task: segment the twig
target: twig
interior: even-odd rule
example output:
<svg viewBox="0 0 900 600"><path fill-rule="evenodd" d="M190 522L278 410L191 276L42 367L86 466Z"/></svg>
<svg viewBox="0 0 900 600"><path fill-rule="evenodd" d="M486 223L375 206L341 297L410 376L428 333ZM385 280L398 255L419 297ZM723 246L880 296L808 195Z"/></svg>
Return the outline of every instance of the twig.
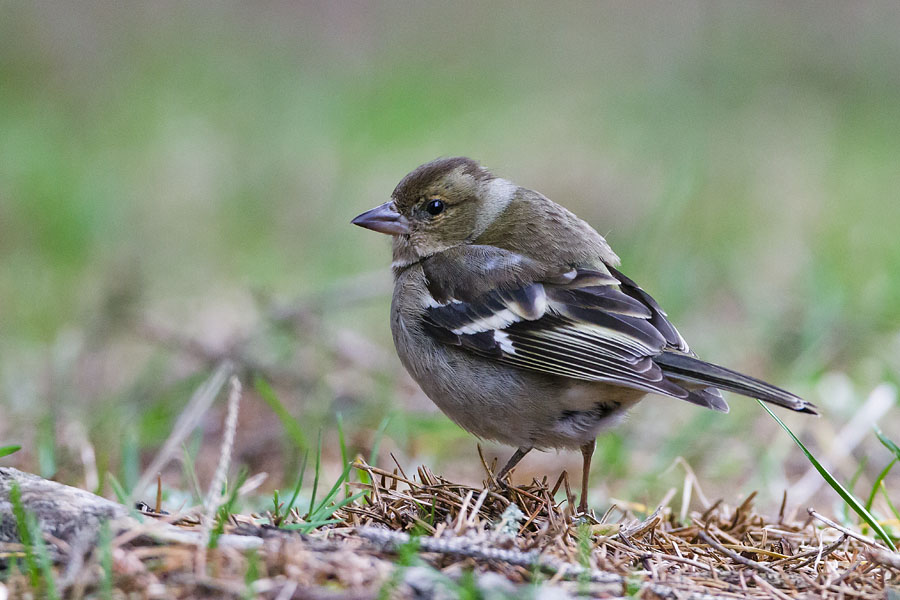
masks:
<svg viewBox="0 0 900 600"><path fill-rule="evenodd" d="M823 549L819 548L770 562L768 566L779 566L792 561L810 557L809 559L799 564L793 566L792 568L797 569L809 564L819 556L821 551L821 557L830 555L833 552L847 539L847 535L843 534L839 539Z"/></svg>
<svg viewBox="0 0 900 600"><path fill-rule="evenodd" d="M183 442L200 421L203 416L212 404L233 369L231 361L224 361L204 383L197 388L185 408L179 416L168 438L149 466L146 468L132 492L129 502L141 495L156 475L175 455Z"/></svg>
<svg viewBox="0 0 900 600"><path fill-rule="evenodd" d="M231 458L237 426L239 406L242 393L242 387L238 378L233 375L230 379L230 390L227 407L227 412L224 427L224 433L220 449L219 460L205 500L204 505L207 516L214 511L222 496L222 487L224 486Z"/></svg>
<svg viewBox="0 0 900 600"><path fill-rule="evenodd" d="M816 510L810 507L807 510L810 516L821 521L827 525L843 533L848 536L858 540L869 545L879 548L878 544L874 539L866 537L840 525L817 512Z"/></svg>
<svg viewBox="0 0 900 600"><path fill-rule="evenodd" d="M201 521L201 542L198 546L199 557L197 564L197 572L200 576L205 573L206 552L209 544L215 514L224 497L222 490L225 484L228 469L230 464L238 418L238 413L242 390L240 382L236 376L232 375L230 379L230 390L224 427L224 433L220 449L219 460L204 502L204 517Z"/></svg>
<svg viewBox="0 0 900 600"><path fill-rule="evenodd" d="M900 553L895 553L875 548L873 549L867 549L867 557L872 561L880 565L889 567L893 569L900 570Z"/></svg>
<svg viewBox="0 0 900 600"><path fill-rule="evenodd" d="M731 559L735 562L752 568L773 577L777 577L777 573L768 567L757 562L742 556L734 551L727 548L715 540L703 529L698 529L698 535L703 541Z"/></svg>
<svg viewBox="0 0 900 600"><path fill-rule="evenodd" d="M714 568L710 565L679 555L670 555L655 551L638 550L640 554L639 558L653 558L657 560L678 562L689 565L701 570L708 571L711 573L715 572ZM618 549L626 552L633 551L633 548L619 542L607 538L604 543L608 544Z"/></svg>
<svg viewBox="0 0 900 600"><path fill-rule="evenodd" d="M537 567L550 572L558 573L572 578L588 573L592 582L619 584L624 582L623 576L594 569L587 569L577 564L542 558L539 551L522 552L516 549L503 549L479 543L466 535L448 538L420 537L416 538L420 551L469 557L483 560L500 561L513 565L529 568ZM392 550L409 543L412 538L409 534L372 527L361 527L356 530L359 536L386 547Z"/></svg>

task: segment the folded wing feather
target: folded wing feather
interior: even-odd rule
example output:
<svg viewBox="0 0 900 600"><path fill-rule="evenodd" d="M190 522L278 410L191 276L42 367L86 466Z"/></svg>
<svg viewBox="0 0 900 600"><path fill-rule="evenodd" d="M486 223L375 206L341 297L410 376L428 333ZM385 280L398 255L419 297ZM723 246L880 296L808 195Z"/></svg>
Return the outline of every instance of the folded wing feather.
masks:
<svg viewBox="0 0 900 600"><path fill-rule="evenodd" d="M666 349L681 348L680 337L655 304L648 304L640 294L629 289L619 289L619 274L586 269L573 269L552 273L528 273L518 281L508 277L514 271L502 261L502 250L491 259L507 279L492 290L475 295L466 292L477 287L454 281L452 294L447 292L450 286L435 276L441 269L426 270L429 286L437 288L440 301L429 302L424 319L426 330L441 342L456 345L476 354L525 369L587 381L602 381L690 400L688 391L665 376L653 358ZM515 268L528 264L520 257L515 258ZM669 326L661 330L657 324L661 319Z"/></svg>

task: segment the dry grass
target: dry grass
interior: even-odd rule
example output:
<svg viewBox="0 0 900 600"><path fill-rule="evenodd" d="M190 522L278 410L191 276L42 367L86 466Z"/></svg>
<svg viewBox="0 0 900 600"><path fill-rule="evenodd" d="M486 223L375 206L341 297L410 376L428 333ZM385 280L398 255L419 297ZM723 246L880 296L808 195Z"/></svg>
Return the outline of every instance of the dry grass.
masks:
<svg viewBox="0 0 900 600"><path fill-rule="evenodd" d="M813 510L792 517L783 506L777 515L767 517L754 511L752 495L735 507L720 500L691 511L673 506L674 490L647 516L645 506L615 506L600 517L572 515L573 499L565 472L556 482L538 481L519 487L500 486L490 478L486 489L450 482L421 466L415 474L377 468L357 459L355 466L363 482L351 485L367 493L333 513L338 522L304 534L289 529L304 522L296 508L272 525L274 514L232 515L215 548L206 548L201 534L167 542L126 531L90 552L78 574L67 573L65 558L56 572L56 585L63 597L201 598L206 597L318 598L509 597L527 592L537 597L550 590L600 597L618 597L639 593L641 598L883 598L900 574L900 556L858 533L839 531ZM35 593L26 576L12 574L5 583L10 598L27 597ZM187 534L200 531L197 515L164 516L148 512L152 518L177 523ZM19 555L22 548L0 548L3 558ZM63 557L73 550L57 543ZM696 485L688 476L686 490Z"/></svg>

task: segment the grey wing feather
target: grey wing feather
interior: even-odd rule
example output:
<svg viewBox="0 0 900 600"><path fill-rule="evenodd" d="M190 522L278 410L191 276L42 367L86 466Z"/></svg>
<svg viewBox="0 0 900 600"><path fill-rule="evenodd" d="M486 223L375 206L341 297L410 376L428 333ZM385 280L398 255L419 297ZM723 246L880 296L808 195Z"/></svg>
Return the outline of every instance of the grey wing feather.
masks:
<svg viewBox="0 0 900 600"><path fill-rule="evenodd" d="M540 281L505 281L497 288L473 297L465 292L474 288L458 280L453 283L453 295L447 291L452 287L438 280L439 268L426 269L430 290L433 286L439 292L426 309L425 328L434 337L444 343L458 346L476 354L522 368L570 378L592 381L603 381L681 398L690 397L687 390L666 378L662 369L651 360L668 346L666 337L652 325L653 309L637 299L615 288L620 282L616 276L593 269L572 269L564 272L539 275ZM512 271L503 262L504 250L489 261L501 266L503 275ZM516 259L515 266L526 264L520 259ZM469 295L464 301L459 295Z"/></svg>

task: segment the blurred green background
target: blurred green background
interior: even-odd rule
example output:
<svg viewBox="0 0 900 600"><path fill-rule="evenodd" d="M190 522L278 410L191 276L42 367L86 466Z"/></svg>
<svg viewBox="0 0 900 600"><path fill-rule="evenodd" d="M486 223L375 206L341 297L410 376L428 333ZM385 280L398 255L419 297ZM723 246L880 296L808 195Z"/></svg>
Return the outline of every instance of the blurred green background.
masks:
<svg viewBox="0 0 900 600"><path fill-rule="evenodd" d="M655 295L700 355L791 388L822 407L824 418L783 417L847 481L859 470L861 490L890 458L867 431L876 420L887 433L900 431L895 401L900 357L900 6L863 2L375 3L323 2L3 2L0 16L0 443L24 446L2 462L82 485L102 487L108 471L130 486L167 436L191 393L223 356L237 361L248 389L257 375L269 381L304 435L287 436L282 420L250 389L242 406L236 461L269 473L268 488L293 480L298 458L323 430L326 457L339 471L335 419L340 413L351 449L368 454L378 425L389 416L379 462L390 468L390 451L405 468L425 462L438 472L473 483L483 477L473 438L442 417L403 373L389 342L389 240L348 225L352 216L385 200L404 173L437 156L465 155L570 207L608 237L629 275ZM685 475L669 466L681 455L693 466L709 495L760 492L772 503L808 469L798 450L754 402L732 396L729 416L658 398L645 400L623 427L601 438L592 480L606 497L652 502ZM188 444L202 479L213 470L223 414L217 404ZM579 455L554 452L530 456L519 469L519 478L578 471ZM488 445L485 452L504 461L510 450Z"/></svg>

